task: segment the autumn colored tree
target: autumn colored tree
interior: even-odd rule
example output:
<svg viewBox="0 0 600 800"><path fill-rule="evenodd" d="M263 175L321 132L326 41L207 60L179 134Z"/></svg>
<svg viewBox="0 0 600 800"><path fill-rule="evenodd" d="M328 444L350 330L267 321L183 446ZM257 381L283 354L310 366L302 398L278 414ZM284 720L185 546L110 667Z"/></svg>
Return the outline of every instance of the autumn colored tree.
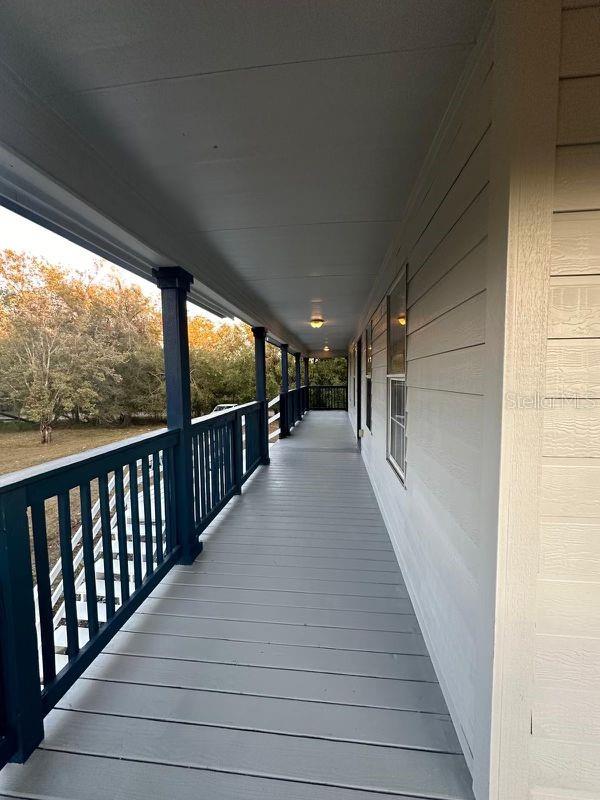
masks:
<svg viewBox="0 0 600 800"><path fill-rule="evenodd" d="M157 306L139 287L123 284L116 271L107 279L100 280L98 275L69 271L33 257L6 250L0 253L0 406L38 422L42 429L62 419L77 422L129 422L132 417L165 418L165 398L161 314ZM208 413L219 403L245 403L255 398L254 342L250 327L238 321L215 321L199 315L190 318L189 331L192 407L195 417ZM311 363L311 383L340 383L346 380L346 359L331 359ZM269 399L279 394L281 382L280 350L267 343L267 392ZM294 358L289 359L290 386L294 386Z"/></svg>
<svg viewBox="0 0 600 800"><path fill-rule="evenodd" d="M41 260L5 250L0 256L0 329L2 333L2 345L0 349L0 396L21 414L39 422L43 430L61 415L77 416L93 413L106 389L121 381L117 368L123 358L108 332L90 312L90 288L83 279L70 281L64 271Z"/></svg>

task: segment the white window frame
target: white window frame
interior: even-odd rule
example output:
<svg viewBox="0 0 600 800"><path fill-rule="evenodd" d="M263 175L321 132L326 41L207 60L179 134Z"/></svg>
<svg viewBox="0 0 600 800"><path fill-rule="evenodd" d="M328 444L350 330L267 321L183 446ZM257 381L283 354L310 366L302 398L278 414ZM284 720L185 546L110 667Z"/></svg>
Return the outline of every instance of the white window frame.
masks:
<svg viewBox="0 0 600 800"><path fill-rule="evenodd" d="M390 372L390 330L391 326L390 303L390 297L400 282L405 281L405 319L407 319L406 297L408 264L405 264L391 286L387 295L388 369L386 378L387 386L387 425L386 448L386 459L405 487L406 485L406 460L408 439L407 434L407 398L406 375L406 349L405 353L405 373ZM404 419L402 423L392 419L392 384L401 384L403 393ZM401 425L403 432L403 464L398 463L392 451L392 434L393 426Z"/></svg>
<svg viewBox="0 0 600 800"><path fill-rule="evenodd" d="M388 376L387 381L387 386L388 394L387 401L388 405L387 426L387 460L397 474L404 486L406 482L406 459L407 437L407 423L406 402L407 394L405 377L392 376ZM404 421L401 423L392 418L392 388L393 384L399 384L402 388L404 395L403 401L404 405ZM399 464L391 450L392 433L394 425L402 427L403 439L403 464Z"/></svg>

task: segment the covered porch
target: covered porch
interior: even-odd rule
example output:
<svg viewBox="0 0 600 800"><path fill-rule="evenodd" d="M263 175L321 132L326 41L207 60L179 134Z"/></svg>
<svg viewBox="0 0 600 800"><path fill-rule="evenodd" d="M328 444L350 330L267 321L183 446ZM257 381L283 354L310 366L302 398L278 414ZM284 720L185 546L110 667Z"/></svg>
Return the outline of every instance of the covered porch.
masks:
<svg viewBox="0 0 600 800"><path fill-rule="evenodd" d="M0 775L0 797L92 799L106 798L227 798L240 797L374 800L390 796L464 799L472 797L471 780L347 416L344 411L310 411L288 436L271 448L271 465L260 467L237 495L202 534L203 552L191 565L175 565L46 717L44 740L25 765L7 765Z"/></svg>
<svg viewBox="0 0 600 800"><path fill-rule="evenodd" d="M5 0L0 15L0 204L161 287L168 427L160 431L0 479L0 766L0 796L33 798L251 798L457 800L589 800L600 795L600 115L600 0L256 0L122 0L118 2ZM186 303L253 327L257 386L252 402L192 420ZM347 386L309 386L308 360L348 358ZM265 350L269 343L281 349L280 396L267 397ZM60 539L61 576L47 559L49 507Z"/></svg>

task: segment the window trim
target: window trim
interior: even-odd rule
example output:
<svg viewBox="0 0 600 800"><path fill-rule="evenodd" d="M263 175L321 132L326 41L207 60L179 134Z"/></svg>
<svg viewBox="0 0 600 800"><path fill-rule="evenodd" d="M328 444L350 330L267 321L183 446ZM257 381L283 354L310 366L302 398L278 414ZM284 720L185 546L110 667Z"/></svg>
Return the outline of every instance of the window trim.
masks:
<svg viewBox="0 0 600 800"><path fill-rule="evenodd" d="M394 471L404 487L406 488L406 478L407 462L406 457L408 436L407 438L407 413L406 409L407 393L406 381L404 377L392 376L387 377L387 403L388 407L387 422L386 453L386 459ZM402 467L396 460L391 452L392 421L391 408L391 392L393 383L398 383L403 387L404 397L404 422L403 426L404 452L404 466Z"/></svg>
<svg viewBox="0 0 600 800"><path fill-rule="evenodd" d="M392 294L400 282L404 281L405 290L404 294L405 302L405 317L408 323L408 304L407 300L408 278L408 263L405 263L390 286L387 293L387 359L386 382L386 401L387 405L386 412L386 459L404 487L406 488L408 428L407 400L408 396L406 378L407 356L407 336L408 324L406 327L404 361L405 373L390 372L391 350L390 344L391 336L391 315L390 310ZM391 395L393 382L399 383L403 386L404 398L404 419L403 430L404 440L403 444L404 454L404 466L398 464L391 452L392 420L392 410Z"/></svg>
<svg viewBox="0 0 600 800"><path fill-rule="evenodd" d="M356 395L357 379L357 344L355 341L352 346L351 353L352 377L352 387L351 391L352 397L352 404L355 408L357 399Z"/></svg>

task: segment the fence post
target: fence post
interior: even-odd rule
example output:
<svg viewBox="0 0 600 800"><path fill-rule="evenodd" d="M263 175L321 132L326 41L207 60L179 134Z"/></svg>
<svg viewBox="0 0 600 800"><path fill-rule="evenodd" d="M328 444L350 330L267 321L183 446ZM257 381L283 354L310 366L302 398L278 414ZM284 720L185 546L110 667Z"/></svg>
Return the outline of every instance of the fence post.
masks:
<svg viewBox="0 0 600 800"><path fill-rule="evenodd" d="M284 438L290 435L289 402L288 398L289 396L288 355L288 345L283 343L280 347L281 353L281 371L282 375L281 382L280 407L280 438Z"/></svg>
<svg viewBox="0 0 600 800"><path fill-rule="evenodd" d="M33 592L33 583L27 510L27 499L25 489L16 489L0 496L0 642L1 660L0 691L2 691L7 733L13 740L14 751L11 760L21 763L25 761L42 740L44 736L40 678Z"/></svg>
<svg viewBox="0 0 600 800"><path fill-rule="evenodd" d="M259 431L260 455L260 464L270 464L269 451L269 432L266 381L266 336L267 330L263 327L253 327L252 330L254 336L255 354L256 398L261 404Z"/></svg>
<svg viewBox="0 0 600 800"><path fill-rule="evenodd" d="M152 271L161 291L163 332L163 340L167 409L167 426L180 431L179 441L174 450L176 516L179 542L182 548L181 561L185 564L191 564L202 549L195 530L193 514L193 473L189 352L186 301L193 278L189 273L178 267L162 267Z"/></svg>

